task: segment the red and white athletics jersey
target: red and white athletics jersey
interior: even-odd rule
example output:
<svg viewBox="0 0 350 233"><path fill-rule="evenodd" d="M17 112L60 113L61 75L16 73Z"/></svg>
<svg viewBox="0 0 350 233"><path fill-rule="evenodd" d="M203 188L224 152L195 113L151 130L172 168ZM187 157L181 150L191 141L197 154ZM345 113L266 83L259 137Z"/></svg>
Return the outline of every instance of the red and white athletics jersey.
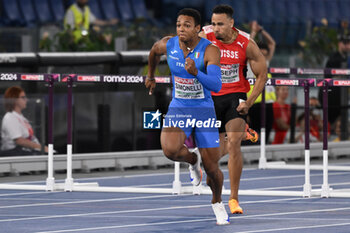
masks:
<svg viewBox="0 0 350 233"><path fill-rule="evenodd" d="M246 50L250 39L250 35L233 27L233 30L237 31L238 35L236 39L231 44L227 44L223 43L219 40L217 40L213 31L212 24L207 26L203 27L203 30L206 35L207 39L211 41L214 45L218 46L221 52L221 69L222 89L218 93L212 92L212 95L217 96L233 93L240 92L247 93L250 89L250 85L245 76L247 67Z"/></svg>

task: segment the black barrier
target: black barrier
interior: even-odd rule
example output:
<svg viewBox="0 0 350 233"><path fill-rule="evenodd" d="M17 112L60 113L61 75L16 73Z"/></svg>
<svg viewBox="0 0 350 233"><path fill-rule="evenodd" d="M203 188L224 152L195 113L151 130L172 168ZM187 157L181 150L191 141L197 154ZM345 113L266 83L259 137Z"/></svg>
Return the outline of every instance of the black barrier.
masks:
<svg viewBox="0 0 350 233"><path fill-rule="evenodd" d="M39 58L37 54L35 53L0 53L0 66L6 66L4 67L11 66L21 66L38 65L39 63Z"/></svg>
<svg viewBox="0 0 350 233"><path fill-rule="evenodd" d="M0 66L20 66L35 65L39 66L58 65L76 65L91 64L112 63L116 62L120 65L142 65L147 64L148 60L149 51L123 51L119 52L57 52L21 53L0 53ZM350 69L336 69L328 68L324 69L302 68L293 68L269 67L268 72L272 74L283 74L290 75L288 74L305 75L327 75L350 76ZM161 61L165 61L167 56L162 56Z"/></svg>
<svg viewBox="0 0 350 233"><path fill-rule="evenodd" d="M71 66L78 65L99 64L104 63L116 63L119 65L143 65L147 64L148 60L149 51L123 51L121 52L54 52L24 53L0 53L0 66L26 66L30 65L43 66L59 65L60 66L67 65ZM166 56L162 56L161 61L165 61Z"/></svg>
<svg viewBox="0 0 350 233"><path fill-rule="evenodd" d="M87 65L91 64L112 63L116 63L120 62L120 54L113 52L85 52L67 53L61 52L59 53L39 53L37 54L39 62L38 66L39 65L44 66L53 65L57 66L72 65Z"/></svg>

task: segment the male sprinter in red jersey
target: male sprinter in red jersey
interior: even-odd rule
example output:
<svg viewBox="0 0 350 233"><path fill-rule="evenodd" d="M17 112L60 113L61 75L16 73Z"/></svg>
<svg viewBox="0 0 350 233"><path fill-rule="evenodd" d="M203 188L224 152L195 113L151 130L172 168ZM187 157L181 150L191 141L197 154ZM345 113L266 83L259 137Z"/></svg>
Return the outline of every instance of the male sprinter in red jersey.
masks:
<svg viewBox="0 0 350 233"><path fill-rule="evenodd" d="M212 92L216 112L218 120L221 120L220 137L220 151L223 157L228 151L229 155L228 165L231 193L229 201L229 205L231 213L243 214L243 210L238 203L238 192L243 163L241 148L241 141L245 138L246 117L250 108L263 89L267 78L267 71L266 62L258 47L254 41L248 34L239 30L234 27L233 10L231 6L225 5L218 5L213 9L212 18L212 24L204 27L202 32L200 32L200 36L208 39L221 50L221 59L222 89L217 93ZM252 70L256 77L256 81L252 93L247 100L246 94L250 89L249 83L246 79L247 62L249 62ZM225 131L228 139L225 142Z"/></svg>

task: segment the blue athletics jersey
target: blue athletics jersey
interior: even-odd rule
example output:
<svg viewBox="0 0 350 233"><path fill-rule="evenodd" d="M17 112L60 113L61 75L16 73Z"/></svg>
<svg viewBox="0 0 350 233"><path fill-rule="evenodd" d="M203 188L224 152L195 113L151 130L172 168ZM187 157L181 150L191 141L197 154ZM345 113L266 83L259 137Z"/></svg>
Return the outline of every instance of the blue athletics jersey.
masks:
<svg viewBox="0 0 350 233"><path fill-rule="evenodd" d="M185 69L185 61L187 57L188 57L195 61L196 68L204 73L207 73L206 68L204 62L204 56L207 46L211 44L209 40L201 38L201 39L195 48L185 58L183 52L179 45L179 40L178 35L168 40L167 45L167 62L170 69L172 75L173 89L172 95L173 97L172 101L170 105L172 107L188 106L195 107L208 107L214 105L211 96L211 92L207 89L200 83L196 77L188 73Z"/></svg>
<svg viewBox="0 0 350 233"><path fill-rule="evenodd" d="M210 91L203 87L196 77L188 73L185 69L185 60L188 57L195 61L197 69L207 74L204 62L204 54L207 47L211 42L202 38L193 51L190 52L185 58L182 50L179 45L179 40L177 36L168 40L167 45L167 61L172 74L173 88L173 98L163 122L163 129L167 127L176 127L182 129L187 137L193 132L196 141L196 145L200 148L210 148L219 146L219 138L218 127L216 124L216 118L213 100L212 100Z"/></svg>

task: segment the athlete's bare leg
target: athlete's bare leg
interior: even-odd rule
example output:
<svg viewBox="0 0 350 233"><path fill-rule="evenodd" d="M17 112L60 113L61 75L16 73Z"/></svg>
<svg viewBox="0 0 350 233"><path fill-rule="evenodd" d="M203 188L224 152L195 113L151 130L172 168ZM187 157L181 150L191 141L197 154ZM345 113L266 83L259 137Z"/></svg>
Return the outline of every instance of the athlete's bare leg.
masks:
<svg viewBox="0 0 350 233"><path fill-rule="evenodd" d="M229 153L228 150L228 140L226 136L226 133L220 133L219 138L220 136L220 153L221 157L222 157ZM246 139L247 135L247 132L245 131L242 137L242 141L247 140L249 139Z"/></svg>
<svg viewBox="0 0 350 233"><path fill-rule="evenodd" d="M167 128L162 130L161 137L161 143L163 151L166 157L174 161L187 162L193 165L197 162L197 157L194 153L190 152L186 146L184 146L184 142L186 137L185 133L179 128ZM222 202L221 196L222 192L223 179L223 175L220 169L218 164L220 157L218 146L217 148L200 148L199 150L202 158L202 162L207 175L207 182L213 192L212 203Z"/></svg>
<svg viewBox="0 0 350 233"><path fill-rule="evenodd" d="M213 204L219 202L219 203L223 200L221 199L223 180L223 174L220 169L219 166L219 160L220 158L219 149L218 147L216 148L201 148L199 149L201 154L202 160L203 165L207 175L207 184L211 189L213 194L212 201Z"/></svg>
<svg viewBox="0 0 350 233"><path fill-rule="evenodd" d="M190 152L186 146L185 147L184 142L186 138L184 131L179 128L176 128L170 127L168 128L164 128L161 133L161 145L164 153L167 158L174 161L185 162L189 163L193 165L197 162L197 157L194 153Z"/></svg>
<svg viewBox="0 0 350 233"><path fill-rule="evenodd" d="M240 118L235 118L226 123L225 128L226 126L227 140L227 148L229 155L228 166L230 182L230 186L231 192L230 199L236 199L238 202L238 192L243 165L243 160L241 150L241 142L245 135L245 124L246 124L244 120Z"/></svg>
<svg viewBox="0 0 350 233"><path fill-rule="evenodd" d="M226 139L226 133L224 132L225 133L221 133L219 134L220 142L219 152L221 156L222 157L228 153L228 148L227 143L228 141Z"/></svg>

